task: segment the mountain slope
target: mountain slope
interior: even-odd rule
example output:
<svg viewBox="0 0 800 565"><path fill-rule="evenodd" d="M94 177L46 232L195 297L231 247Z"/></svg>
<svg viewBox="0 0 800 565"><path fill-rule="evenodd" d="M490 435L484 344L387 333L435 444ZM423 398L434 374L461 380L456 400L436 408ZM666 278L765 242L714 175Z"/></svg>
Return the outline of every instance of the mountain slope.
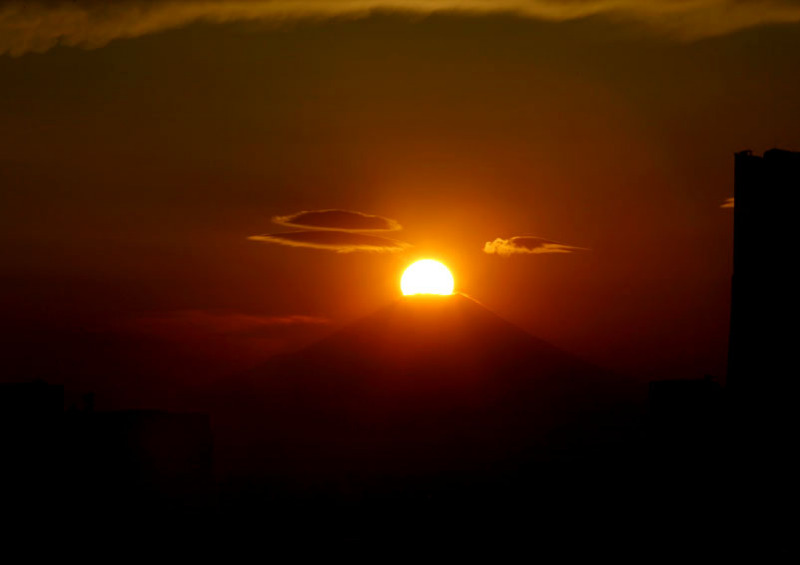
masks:
<svg viewBox="0 0 800 565"><path fill-rule="evenodd" d="M277 357L246 375L238 393L229 398L236 422L228 431L235 435L245 429L253 442L250 449L266 457L269 466L305 467L309 469L370 466L397 469L425 469L489 464L535 450L543 451L565 434L594 433L599 418L607 418L607 409L621 398L615 377L530 335L465 296L415 296L403 298L298 353Z"/></svg>

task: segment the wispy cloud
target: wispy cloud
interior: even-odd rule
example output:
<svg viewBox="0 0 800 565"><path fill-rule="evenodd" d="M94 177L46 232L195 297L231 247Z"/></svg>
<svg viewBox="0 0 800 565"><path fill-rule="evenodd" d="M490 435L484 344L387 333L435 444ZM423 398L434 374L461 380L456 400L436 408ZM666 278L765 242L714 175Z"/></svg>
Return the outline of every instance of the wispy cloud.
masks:
<svg viewBox="0 0 800 565"><path fill-rule="evenodd" d="M390 231L403 229L401 225L395 220L375 215L366 214L361 212L331 209L333 210L303 211L288 215L272 217L272 221L277 224L288 227L299 228L306 228L326 230L355 231Z"/></svg>
<svg viewBox="0 0 800 565"><path fill-rule="evenodd" d="M243 337L268 337L283 334L293 328L325 326L331 323L328 319L316 316L293 314L289 315L267 316L226 311L188 309L155 313L136 318L127 322L126 327L165 337L172 337L189 335Z"/></svg>
<svg viewBox="0 0 800 565"><path fill-rule="evenodd" d="M155 338L162 346L155 357L137 355L131 362L132 367L145 367L148 373L174 378L175 375L183 375L194 383L208 376L219 376L249 369L274 355L297 349L318 339L330 332L335 323L324 317L302 314L266 315L219 309L183 309L144 313L134 317L116 320L110 334L118 333L127 340L132 336Z"/></svg>
<svg viewBox="0 0 800 565"><path fill-rule="evenodd" d="M298 231L293 232L269 234L250 236L249 240L295 247L299 247L334 251L340 253L346 253L362 251L373 252L395 252L402 251L410 247L408 243L373 235L339 231Z"/></svg>
<svg viewBox="0 0 800 565"><path fill-rule="evenodd" d="M444 11L478 14L496 12L511 12L523 17L560 21L596 15L641 22L657 30L683 38L694 38L725 34L736 30L764 24L800 22L800 3L792 0L491 0L123 0L108 2L97 0L0 0L0 53L20 54L45 51L59 44L92 48L103 46L115 39L130 38L181 27L195 22L278 21L304 17L364 16L377 9L402 11L425 14Z"/></svg>
<svg viewBox="0 0 800 565"><path fill-rule="evenodd" d="M733 209L734 207L734 197L731 197L726 199L720 207L726 209Z"/></svg>
<svg viewBox="0 0 800 565"><path fill-rule="evenodd" d="M589 249L564 244L541 238L532 236L515 236L507 239L501 238L497 238L493 241L485 243L483 251L488 254L497 254L501 256L507 257L514 254L572 253L578 251L586 251Z"/></svg>

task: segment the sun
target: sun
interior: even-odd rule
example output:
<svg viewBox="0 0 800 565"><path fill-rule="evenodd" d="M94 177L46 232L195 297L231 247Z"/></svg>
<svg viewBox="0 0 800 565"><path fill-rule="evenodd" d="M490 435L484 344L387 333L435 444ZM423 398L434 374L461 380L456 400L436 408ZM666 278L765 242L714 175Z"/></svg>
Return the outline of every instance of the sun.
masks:
<svg viewBox="0 0 800 565"><path fill-rule="evenodd" d="M422 259L409 266L404 272L401 279L401 288L403 295L429 294L442 295L452 295L454 288L454 279L448 268L443 264L433 259Z"/></svg>

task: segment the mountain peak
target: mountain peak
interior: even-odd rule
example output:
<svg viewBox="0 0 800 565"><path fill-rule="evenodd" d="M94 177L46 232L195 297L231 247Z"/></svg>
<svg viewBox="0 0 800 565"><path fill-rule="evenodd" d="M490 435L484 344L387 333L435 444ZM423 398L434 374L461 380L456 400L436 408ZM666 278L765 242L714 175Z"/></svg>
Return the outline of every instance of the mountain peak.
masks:
<svg viewBox="0 0 800 565"><path fill-rule="evenodd" d="M423 467L434 460L458 466L464 453L491 459L543 441L557 428L573 424L574 414L590 414L613 396L613 376L576 358L516 327L465 295L444 296L408 295L297 353L274 358L247 375L248 389L234 404L241 417L249 410L272 450L281 445L284 452L298 458L297 445L304 445L303 460L357 459L417 460Z"/></svg>

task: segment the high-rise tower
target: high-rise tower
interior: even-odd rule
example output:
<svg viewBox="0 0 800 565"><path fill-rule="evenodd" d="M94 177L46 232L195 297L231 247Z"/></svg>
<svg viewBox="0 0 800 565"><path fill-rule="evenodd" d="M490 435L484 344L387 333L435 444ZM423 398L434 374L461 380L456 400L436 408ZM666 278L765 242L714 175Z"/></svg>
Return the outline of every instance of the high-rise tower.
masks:
<svg viewBox="0 0 800 565"><path fill-rule="evenodd" d="M728 362L728 389L733 397L754 407L768 409L775 401L790 395L795 388L800 348L797 338L799 322L797 303L800 295L796 277L798 259L797 234L800 229L800 153L773 149L760 156L746 150L735 155L734 206L734 257L731 316Z"/></svg>

